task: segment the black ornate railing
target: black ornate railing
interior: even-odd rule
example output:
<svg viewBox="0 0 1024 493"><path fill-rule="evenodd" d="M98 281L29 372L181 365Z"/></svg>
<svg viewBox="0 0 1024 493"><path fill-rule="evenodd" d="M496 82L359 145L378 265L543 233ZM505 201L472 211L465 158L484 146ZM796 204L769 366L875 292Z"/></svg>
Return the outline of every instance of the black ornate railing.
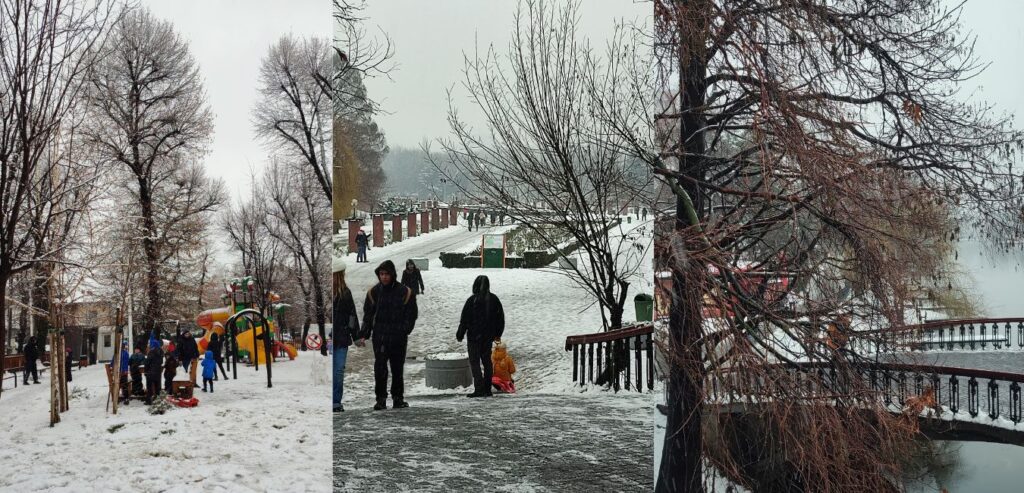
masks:
<svg viewBox="0 0 1024 493"><path fill-rule="evenodd" d="M573 351L573 382L582 385L589 383L594 384L611 385L617 392L624 382L625 389L643 392L645 380L647 391L654 388L653 324L647 323L610 331L591 334L570 336L566 338L565 351Z"/></svg>
<svg viewBox="0 0 1024 493"><path fill-rule="evenodd" d="M1022 402L1021 389L1024 384L1024 374L952 367L893 364L865 364L841 373L827 363L797 363L788 365L774 365L762 374L754 376L754 372L726 372L713 375L708 382L711 400L722 403L780 398L772 393L766 379L780 377L784 373L788 383L798 385L800 391L787 394L815 398L834 396L850 397L853 384L859 383L862 389L872 390L866 398L879 399L896 413L908 405L909 399L914 398L920 403L927 403L939 416L965 413L973 418L982 415L994 420L1004 417L1016 425L1022 421ZM743 389L742 394L737 393L737 389Z"/></svg>
<svg viewBox="0 0 1024 493"><path fill-rule="evenodd" d="M856 332L854 336L861 342L873 340L886 344L911 350L923 351L932 350L979 350L1024 349L1024 318L994 318L990 319L968 319L935 321L922 324L889 329Z"/></svg>

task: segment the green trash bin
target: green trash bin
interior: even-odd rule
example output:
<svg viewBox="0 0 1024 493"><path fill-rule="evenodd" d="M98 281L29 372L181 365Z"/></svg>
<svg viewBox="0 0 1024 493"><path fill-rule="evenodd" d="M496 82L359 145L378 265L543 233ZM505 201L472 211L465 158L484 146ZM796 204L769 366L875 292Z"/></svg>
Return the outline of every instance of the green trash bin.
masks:
<svg viewBox="0 0 1024 493"><path fill-rule="evenodd" d="M635 308L637 321L652 321L653 316L654 298L650 295L642 293L634 297Z"/></svg>

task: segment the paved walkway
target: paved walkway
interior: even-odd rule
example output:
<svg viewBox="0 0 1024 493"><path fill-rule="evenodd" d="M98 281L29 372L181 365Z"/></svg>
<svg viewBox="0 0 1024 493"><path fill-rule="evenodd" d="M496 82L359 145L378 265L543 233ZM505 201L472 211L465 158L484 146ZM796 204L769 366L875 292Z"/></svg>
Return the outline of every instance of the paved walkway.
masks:
<svg viewBox="0 0 1024 493"><path fill-rule="evenodd" d="M501 395L491 399L471 400L459 395L436 395L410 398L410 409L374 412L368 409L350 409L334 419L334 491L520 491L524 492L625 491L650 491L653 487L652 451L653 415L653 396L646 394L608 396L598 392L574 395Z"/></svg>

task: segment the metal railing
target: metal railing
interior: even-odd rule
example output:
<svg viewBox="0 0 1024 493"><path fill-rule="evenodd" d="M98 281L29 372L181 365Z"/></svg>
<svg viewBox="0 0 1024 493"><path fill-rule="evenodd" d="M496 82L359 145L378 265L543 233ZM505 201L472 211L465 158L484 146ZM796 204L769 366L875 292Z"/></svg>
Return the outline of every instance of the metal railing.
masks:
<svg viewBox="0 0 1024 493"><path fill-rule="evenodd" d="M609 385L617 391L622 387L628 390L644 391L644 381L648 390L652 390L654 383L654 363L653 324L647 323L599 333L570 336L566 338L565 351L573 351L573 381L579 385L592 384Z"/></svg>
<svg viewBox="0 0 1024 493"><path fill-rule="evenodd" d="M993 318L989 319L966 319L934 321L922 324L889 329L855 332L852 336L861 340L874 339L881 343L916 351L939 350L951 351L955 350L1024 349L1024 318Z"/></svg>
<svg viewBox="0 0 1024 493"><path fill-rule="evenodd" d="M929 395L928 404L938 416L951 414L953 418L964 412L973 418L983 414L994 420L1004 417L1016 425L1022 421L1021 389L1024 384L1024 374L952 367L877 363L858 365L848 372L838 372L829 363L796 363L787 365L773 365L763 374L728 372L711 376L708 384L711 398L718 402L754 402L760 399L776 399L766 379L785 376L790 384L796 385L799 390L788 394L815 399L830 396L855 400L864 398L879 399L894 412L907 406L909 399ZM871 393L854 398L852 391L856 383ZM741 395L736 389L744 389Z"/></svg>

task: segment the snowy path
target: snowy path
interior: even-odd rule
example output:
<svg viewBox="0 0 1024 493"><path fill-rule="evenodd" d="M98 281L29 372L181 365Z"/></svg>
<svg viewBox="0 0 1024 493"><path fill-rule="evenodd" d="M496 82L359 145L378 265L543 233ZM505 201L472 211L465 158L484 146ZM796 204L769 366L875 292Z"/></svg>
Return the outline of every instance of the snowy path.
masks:
<svg viewBox="0 0 1024 493"><path fill-rule="evenodd" d="M600 467L611 468L605 491L650 490L654 394L583 392L571 385L572 354L563 351L566 336L601 330L600 310L586 293L560 271L549 269L443 269L437 260L438 254L479 240L479 232L452 228L370 252L371 263L355 264L351 254L346 276L361 314L365 292L376 280L372 270L387 257L395 261L400 271L406 257L430 257L431 270L423 272L426 293L418 298L419 317L410 339L406 370L406 397L412 407L399 411L370 412L373 402L372 349L352 347L349 351L345 382L344 413L335 416L335 482L347 477L343 491L373 491L397 481L398 490L433 490L442 484L460 491L480 490L481 485L508 486L507 491L572 491L589 488ZM492 290L501 300L507 317L504 339L519 370L515 377L519 394L487 400L465 399L468 388L442 392L425 386L421 357L439 352L465 352L465 346L454 339L459 316L476 275L489 275ZM640 291L650 293L651 267L640 271L628 298ZM634 304L627 303L624 320L635 320ZM439 430L450 430L452 439L437 440ZM590 476L565 474L575 466ZM451 462L451 471L438 465ZM503 450L493 456L487 454L496 448ZM483 445L466 445L466 439Z"/></svg>
<svg viewBox="0 0 1024 493"><path fill-rule="evenodd" d="M416 399L415 408L377 412L360 409L335 420L335 491L513 491L517 492L652 491L651 435L654 428L647 395L608 396L597 393L578 394L501 396L466 406L464 397L450 398L439 396Z"/></svg>
<svg viewBox="0 0 1024 493"><path fill-rule="evenodd" d="M266 373L240 366L237 380L217 380L214 394L195 392L201 404L191 409L171 407L164 415L151 415L139 400L120 408L117 416L105 412L107 389L106 376L102 366L94 365L74 372L69 388L72 396L69 409L54 428L49 427L49 371L41 381L45 384L6 389L0 399L0 413L6 420L0 427L0 464L5 464L0 479L0 491L23 492L42 491L65 492L189 492L331 491L330 456L329 361L307 352L292 361L281 361L273 367L273 388L266 388ZM322 372L319 385L313 383L313 370Z"/></svg>

